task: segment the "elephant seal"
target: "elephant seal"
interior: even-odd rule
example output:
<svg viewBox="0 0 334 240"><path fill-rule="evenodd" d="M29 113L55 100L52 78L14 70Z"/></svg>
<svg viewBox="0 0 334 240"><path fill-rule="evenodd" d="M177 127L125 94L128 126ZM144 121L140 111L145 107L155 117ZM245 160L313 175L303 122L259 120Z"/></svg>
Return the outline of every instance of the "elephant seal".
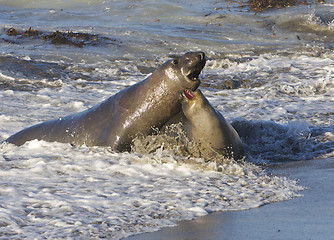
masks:
<svg viewBox="0 0 334 240"><path fill-rule="evenodd" d="M177 57L164 63L153 72L149 77L138 83L120 91L102 102L85 111L41 123L25 129L9 137L5 142L21 145L30 140L36 139L51 142L55 141L77 145L96 146L110 146L117 151L123 151L130 150L131 143L134 137L139 134L144 135L148 135L152 133L154 128L158 129L181 110L181 93L187 89L196 90L200 83L198 77L206 62L205 54L202 52L188 52L181 57Z"/></svg>
<svg viewBox="0 0 334 240"><path fill-rule="evenodd" d="M225 119L220 112L215 109L214 108L205 97L199 89L195 91L187 90L183 93L182 105L182 109L184 116L177 116L181 119L187 118L183 122L183 129L187 137L195 146L196 151L189 149L193 156L198 157L202 157L207 160L210 160L220 156L237 160L241 159L244 155L244 152L242 142L237 132Z"/></svg>

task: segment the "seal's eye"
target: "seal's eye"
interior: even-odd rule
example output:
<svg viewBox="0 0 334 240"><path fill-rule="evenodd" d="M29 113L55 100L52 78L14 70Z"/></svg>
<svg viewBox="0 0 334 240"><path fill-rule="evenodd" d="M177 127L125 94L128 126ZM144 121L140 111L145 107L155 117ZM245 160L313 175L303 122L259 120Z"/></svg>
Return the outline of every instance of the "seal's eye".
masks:
<svg viewBox="0 0 334 240"><path fill-rule="evenodd" d="M176 65L180 62L179 61L178 59L174 59L173 61L172 59L172 64L175 65Z"/></svg>

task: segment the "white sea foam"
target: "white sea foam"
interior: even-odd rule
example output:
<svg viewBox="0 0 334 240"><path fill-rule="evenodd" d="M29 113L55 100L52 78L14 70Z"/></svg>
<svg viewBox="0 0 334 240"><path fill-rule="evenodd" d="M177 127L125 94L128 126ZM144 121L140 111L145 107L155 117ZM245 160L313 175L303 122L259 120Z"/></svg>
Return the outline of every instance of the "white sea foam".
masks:
<svg viewBox="0 0 334 240"><path fill-rule="evenodd" d="M309 122L311 124L332 124L332 119L324 117L320 121L319 114L327 114L329 109L334 109L333 100L334 85L332 73L334 66L334 61L330 58L318 58L306 55L295 55L287 57L267 54L243 63L221 64L226 60L215 60L209 62L204 74L207 76L213 75L221 81L208 82L218 88L217 84L222 84L224 79L233 77L239 81L248 89L205 91L208 97L219 110L226 116L231 119L238 117L242 117L248 119L259 119L259 115L262 120L273 120L283 124L287 121L300 120ZM326 102L325 108L324 101Z"/></svg>
<svg viewBox="0 0 334 240"><path fill-rule="evenodd" d="M272 177L250 163L237 163L221 166L222 172L217 172L215 165L207 164L198 158L186 163L180 158L160 150L152 154L144 155L133 153L115 153L105 148L73 148L69 144L51 143L33 140L20 147L5 144L1 146L2 157L0 174L2 187L0 191L1 205L1 234L15 236L20 238L49 237L54 238L79 237L107 237L115 239L128 236L136 232L151 231L164 226L174 226L179 221L205 215L213 211L246 209L260 206L267 203L289 199L297 196L302 188L293 181L280 177Z"/></svg>

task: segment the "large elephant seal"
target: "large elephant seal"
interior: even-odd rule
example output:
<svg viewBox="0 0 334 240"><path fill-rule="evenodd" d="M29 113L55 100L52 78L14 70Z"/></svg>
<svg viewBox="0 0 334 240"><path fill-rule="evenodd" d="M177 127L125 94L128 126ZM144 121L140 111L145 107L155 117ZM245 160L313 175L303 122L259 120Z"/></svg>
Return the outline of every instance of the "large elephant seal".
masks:
<svg viewBox="0 0 334 240"><path fill-rule="evenodd" d="M183 93L182 106L183 113L186 119L187 120L182 120L184 131L188 139L195 144L196 151L190 149L189 151L196 157L202 157L207 160L210 160L220 156L237 160L243 158L244 152L242 142L237 132L225 119L220 112L213 108L213 107L198 88L196 91L187 90Z"/></svg>
<svg viewBox="0 0 334 240"><path fill-rule="evenodd" d="M41 123L25 129L9 137L5 142L21 145L27 141L35 139L48 141L50 142L55 141L77 145L96 146L111 146L114 150L122 151L130 149L131 142L137 134L147 135L153 132L153 128L159 128L171 118L181 111L181 93L187 89L196 90L200 83L198 77L206 62L205 55L203 52L189 52L180 57L175 58L166 62L158 68L146 79L121 91L95 106L85 111L53 120Z"/></svg>

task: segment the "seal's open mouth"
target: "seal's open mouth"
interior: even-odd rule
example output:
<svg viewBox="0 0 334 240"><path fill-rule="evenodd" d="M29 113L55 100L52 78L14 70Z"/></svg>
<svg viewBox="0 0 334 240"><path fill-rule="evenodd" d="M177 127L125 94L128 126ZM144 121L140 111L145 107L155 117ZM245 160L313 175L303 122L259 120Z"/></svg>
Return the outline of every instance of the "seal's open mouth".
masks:
<svg viewBox="0 0 334 240"><path fill-rule="evenodd" d="M184 91L184 95L190 100L194 98L194 94L188 89Z"/></svg>
<svg viewBox="0 0 334 240"><path fill-rule="evenodd" d="M191 72L191 73L187 75L188 78L193 81L198 80L199 76L201 72L201 70L197 69L195 69L195 70Z"/></svg>

